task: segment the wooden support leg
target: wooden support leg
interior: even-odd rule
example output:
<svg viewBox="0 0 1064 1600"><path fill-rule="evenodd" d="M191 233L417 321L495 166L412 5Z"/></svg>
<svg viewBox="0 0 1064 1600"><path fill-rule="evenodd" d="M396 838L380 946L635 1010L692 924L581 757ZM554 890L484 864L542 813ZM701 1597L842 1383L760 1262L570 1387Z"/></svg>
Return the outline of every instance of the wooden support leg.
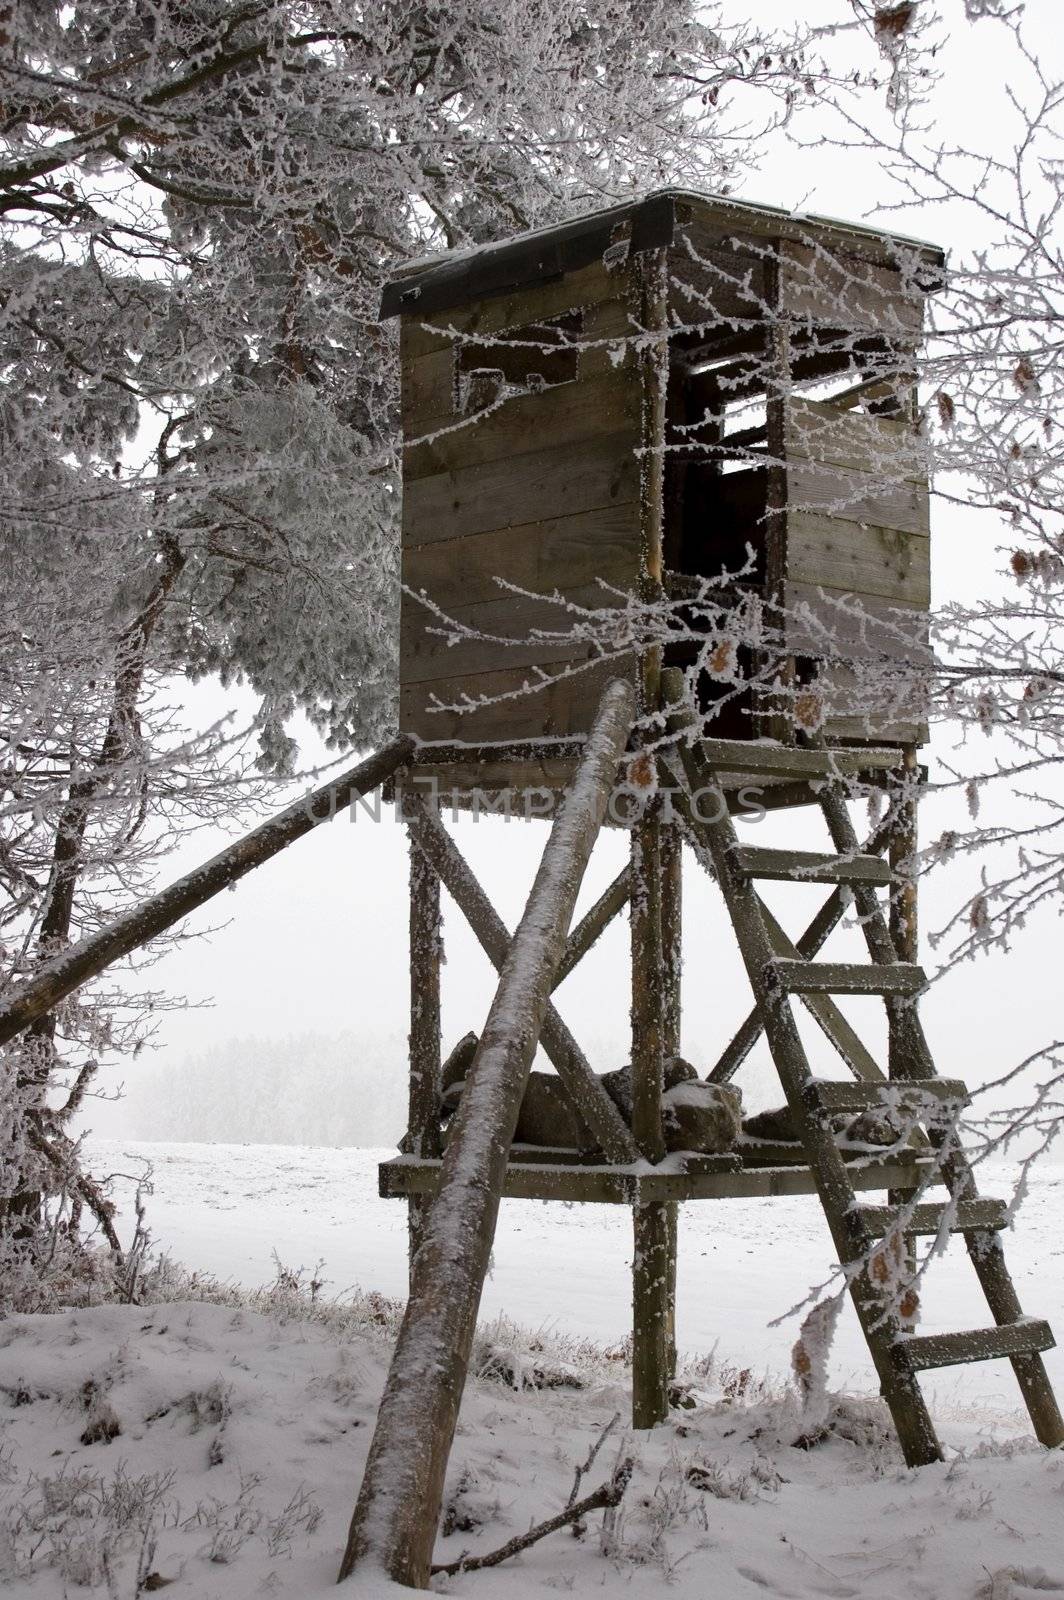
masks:
<svg viewBox="0 0 1064 1600"><path fill-rule="evenodd" d="M341 1582L359 1565L411 1588L427 1589L450 1452L519 1109L581 882L633 719L633 697L629 685L615 681L605 691L579 766L552 830L520 924L511 942L447 1143L436 1196L415 1261L410 1296L397 1340L340 1571Z"/></svg>
<svg viewBox="0 0 1064 1600"><path fill-rule="evenodd" d="M644 1158L658 1162L665 1153L661 1122L663 1078L663 1015L660 818L655 807L632 829L632 1076L633 1132ZM633 1426L644 1430L664 1421L668 1412L669 1355L670 1225L668 1204L658 1202L633 1208Z"/></svg>
<svg viewBox="0 0 1064 1600"><path fill-rule="evenodd" d="M917 747L911 744L904 749L903 775L890 821L889 861L896 878L890 889L888 931L898 960L915 964L919 962L917 882L915 875L915 857L918 846L916 785L917 777ZM899 1005L892 1005L887 1008L888 1040L888 1072L891 1080L914 1076L909 1037ZM917 1242L915 1236L907 1235L903 1243L904 1276L911 1282L917 1270ZM888 1203L899 1205L905 1202L905 1191L892 1190L888 1192ZM913 1313L918 1304L913 1288L904 1292Z"/></svg>
<svg viewBox="0 0 1064 1600"><path fill-rule="evenodd" d="M441 1087L441 1008L440 1004L441 948L440 879L425 857L418 840L424 824L415 813L410 823L409 906L409 961L410 995L408 1143L411 1154L425 1158L439 1157L441 1151L439 1112ZM411 1273L432 1197L412 1196L408 1203L409 1256Z"/></svg>
<svg viewBox="0 0 1064 1600"><path fill-rule="evenodd" d="M890 889L889 932L898 960L916 964L918 959L917 881L915 875L915 858L918 846L916 794L914 786L917 780L917 754L915 745L905 747L903 784L891 823L889 850L890 863L899 880ZM905 1048L904 1036L894 1016L890 1013L888 1058L890 1077L913 1076L913 1066L902 1059Z"/></svg>
<svg viewBox="0 0 1064 1600"><path fill-rule="evenodd" d="M682 954L682 838L678 823L663 823L661 830L661 910L663 993L662 1042L664 1058L680 1053L682 1012L681 989ZM667 1366L669 1379L675 1378L677 1361L676 1332L676 1309L678 1258L678 1204L672 1203L667 1207L669 1236L667 1265L668 1287Z"/></svg>

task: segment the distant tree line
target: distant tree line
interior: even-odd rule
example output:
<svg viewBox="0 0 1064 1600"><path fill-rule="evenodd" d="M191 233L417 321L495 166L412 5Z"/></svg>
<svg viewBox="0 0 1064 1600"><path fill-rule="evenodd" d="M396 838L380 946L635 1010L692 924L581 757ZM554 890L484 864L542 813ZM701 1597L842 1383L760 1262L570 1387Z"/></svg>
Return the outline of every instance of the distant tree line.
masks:
<svg viewBox="0 0 1064 1600"><path fill-rule="evenodd" d="M227 1039L179 1065L169 1061L137 1069L127 1084L123 1122L128 1134L145 1140L240 1143L269 1143L334 1146L396 1146L406 1123L405 1040L398 1034L368 1036L348 1030L334 1035L305 1032L280 1038L244 1037ZM90 1107L84 1120L91 1126L95 1120Z"/></svg>

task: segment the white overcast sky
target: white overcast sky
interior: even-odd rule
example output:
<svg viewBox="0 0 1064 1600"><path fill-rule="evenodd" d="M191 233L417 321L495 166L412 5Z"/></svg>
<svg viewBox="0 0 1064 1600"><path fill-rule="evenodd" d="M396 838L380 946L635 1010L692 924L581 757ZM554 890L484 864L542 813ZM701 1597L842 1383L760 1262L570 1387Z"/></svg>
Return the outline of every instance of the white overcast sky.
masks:
<svg viewBox="0 0 1064 1600"><path fill-rule="evenodd" d="M209 1004L161 1019L156 1061L179 1070L182 1061L232 1037L349 1030L396 1038L394 1073L403 1076L402 1039L407 1026L405 837L387 809L381 822L339 820L318 830L188 921L187 929L228 924L169 953L148 976L155 985ZM925 1000L925 1016L943 1069L979 1083L1064 1032L1058 920L1049 914L1033 920L1011 959L991 955L950 974ZM704 1070L710 1066L747 1009L749 992L715 889L688 857L685 873L684 1052ZM779 140L743 188L744 198L871 221L891 194L880 172L822 146L799 153ZM1009 138L997 27L989 21L969 30L955 1L955 38L942 53L946 79L936 108L952 137ZM600 1070L627 1059L627 921L620 919L558 994L559 1006ZM463 820L454 827L459 842L503 916L514 925L546 835L543 826ZM932 507L933 586L936 600L971 597L997 583L993 523L946 508ZM483 1021L492 993L491 973L456 909L445 906L444 1047ZM939 873L924 890L923 927L930 930L955 905L975 869L962 863ZM759 843L824 844L818 811L770 820L749 835ZM626 837L614 831L598 843L584 890L587 903L624 863ZM822 897L809 887L781 886L776 902L791 933L797 932ZM898 230L955 243L957 220L927 215L896 220ZM1035 0L1027 6L1032 31L1054 55L1058 0ZM170 878L215 851L227 836L203 831L174 858ZM771 1098L763 1048L744 1079L749 1103ZM232 702L202 686L189 696L196 714L216 715ZM875 1002L855 1002L851 1014L874 1039L879 1027ZM766 23L790 19L790 6L749 0L751 10ZM803 17L837 16L842 4L802 6ZM90 1119L101 1133L116 1125L99 1107ZM924 823L925 838L945 826L942 816ZM831 1055L818 1045L816 1058L828 1072ZM126 1065L111 1078L131 1078L137 1066ZM925 943L924 964L936 965Z"/></svg>

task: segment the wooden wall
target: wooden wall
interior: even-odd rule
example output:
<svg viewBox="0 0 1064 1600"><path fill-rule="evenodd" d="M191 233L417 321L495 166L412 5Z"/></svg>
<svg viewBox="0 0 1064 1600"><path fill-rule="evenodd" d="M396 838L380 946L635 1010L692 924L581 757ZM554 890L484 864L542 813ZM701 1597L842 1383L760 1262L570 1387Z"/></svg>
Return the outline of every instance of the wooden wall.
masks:
<svg viewBox="0 0 1064 1600"><path fill-rule="evenodd" d="M636 272L594 264L554 282L432 317L430 327L407 315L401 330L404 454L402 578L409 590L424 592L456 623L477 633L453 644L433 632L442 622L408 592L401 601L401 730L434 742L489 743L578 734L587 731L605 680L633 670L631 659L585 669L593 651L567 637L532 641L533 628L565 636L573 620L559 604L506 592L495 580L500 578L538 595L558 593L581 606L609 605L597 579L629 591L638 581L640 372L636 354L624 341L633 331L630 303ZM576 379L505 399L480 415L463 416L455 390L459 347L467 351L462 365L492 366L491 345L470 344L467 335L488 339L577 310L582 314ZM465 713L432 710L433 703L454 704L467 697L491 701ZM513 697L542 667L555 679L546 689Z"/></svg>
<svg viewBox="0 0 1064 1600"><path fill-rule="evenodd" d="M603 259L554 279L425 318L405 314L401 334L404 433L403 582L401 629L401 728L429 742L483 745L570 738L587 730L604 682L635 667L631 657L606 663L568 634L573 616L545 597L556 593L577 606L609 606L598 579L625 593L639 586L643 364L633 344L641 301L639 257L607 267ZM766 597L783 606L795 655L819 655L830 631L843 657L820 674L831 712L827 732L838 737L913 739L922 733L920 704L890 702L874 728L868 720L868 663L877 658L926 661L930 579L928 494L924 462L908 421L802 397L764 370L789 347L792 376L842 374L882 355L904 367L921 334L924 295L879 240L856 240L842 227L799 224L769 211L730 222L721 207L679 206L679 227L668 259L673 360L727 358L747 394L768 388L767 513L750 532L768 551ZM559 334L562 356L544 356L547 385L494 402L478 389L469 412L459 410L470 367L492 368L492 338L528 338L532 326L577 314ZM674 523L683 513L683 471L673 474L666 514ZM446 623L414 597L423 591L466 636L446 638ZM522 363L504 342L495 357L510 382ZM563 346L573 336L580 342L575 380L553 381L570 370ZM541 670L548 686L527 694ZM530 593L509 593L497 578ZM703 519L712 537L713 507Z"/></svg>
<svg viewBox="0 0 1064 1600"><path fill-rule="evenodd" d="M783 600L789 641L797 653L833 651L843 658L822 667L819 678L829 716L824 731L831 737L920 742L926 736L922 689L908 669L927 665L930 594L930 525L926 472L910 420L881 417L793 396L784 407L786 490Z"/></svg>

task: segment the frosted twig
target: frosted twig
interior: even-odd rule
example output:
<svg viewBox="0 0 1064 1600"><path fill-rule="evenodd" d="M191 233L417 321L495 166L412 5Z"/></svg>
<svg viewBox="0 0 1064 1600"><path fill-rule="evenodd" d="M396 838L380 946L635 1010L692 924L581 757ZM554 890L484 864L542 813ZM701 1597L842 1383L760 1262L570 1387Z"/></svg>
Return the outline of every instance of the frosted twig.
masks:
<svg viewBox="0 0 1064 1600"><path fill-rule="evenodd" d="M609 1480L582 1500L568 1503L565 1509L552 1518L535 1525L522 1535L516 1536L498 1549L483 1556L469 1556L464 1554L454 1562L432 1565L430 1573L451 1575L496 1566L561 1528L577 1521L594 1510L616 1507L625 1495L635 1464L631 1458L624 1458L615 1469Z"/></svg>

